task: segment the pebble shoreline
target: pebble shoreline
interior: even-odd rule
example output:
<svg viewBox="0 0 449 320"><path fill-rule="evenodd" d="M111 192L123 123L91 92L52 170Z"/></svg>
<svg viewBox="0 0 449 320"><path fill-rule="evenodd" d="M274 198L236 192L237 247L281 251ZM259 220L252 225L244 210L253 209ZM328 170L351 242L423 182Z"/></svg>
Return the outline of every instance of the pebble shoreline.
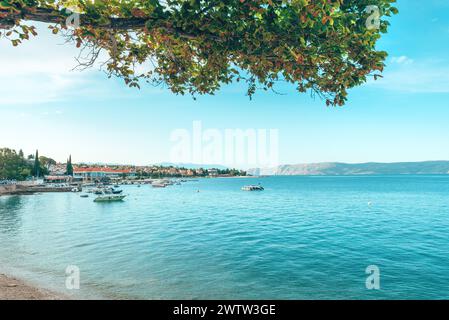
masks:
<svg viewBox="0 0 449 320"><path fill-rule="evenodd" d="M0 274L0 300L67 300L67 298L61 295L42 289L29 285L22 281L13 277L10 277L4 274Z"/></svg>

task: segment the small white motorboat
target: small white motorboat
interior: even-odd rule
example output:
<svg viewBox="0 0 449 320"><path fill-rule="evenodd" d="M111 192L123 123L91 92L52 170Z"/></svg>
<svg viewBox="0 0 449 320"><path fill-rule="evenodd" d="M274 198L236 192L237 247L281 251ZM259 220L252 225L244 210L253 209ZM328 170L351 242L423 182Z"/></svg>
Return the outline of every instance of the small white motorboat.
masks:
<svg viewBox="0 0 449 320"><path fill-rule="evenodd" d="M103 195L105 196L100 196L95 199L94 202L112 202L123 201L126 196L122 195Z"/></svg>
<svg viewBox="0 0 449 320"><path fill-rule="evenodd" d="M249 185L242 187L242 190L245 191L263 191L264 189L264 187L259 184L260 185Z"/></svg>
<svg viewBox="0 0 449 320"><path fill-rule="evenodd" d="M166 180L156 180L152 182L152 187L155 188L163 188L167 187L168 184Z"/></svg>

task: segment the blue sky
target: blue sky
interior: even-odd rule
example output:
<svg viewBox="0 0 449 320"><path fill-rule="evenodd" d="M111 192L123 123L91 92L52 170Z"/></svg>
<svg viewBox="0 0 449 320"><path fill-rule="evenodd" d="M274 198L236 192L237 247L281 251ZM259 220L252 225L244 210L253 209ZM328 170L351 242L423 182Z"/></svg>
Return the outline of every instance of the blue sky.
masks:
<svg viewBox="0 0 449 320"><path fill-rule="evenodd" d="M39 36L16 48L0 39L0 147L23 148L27 154L38 148L42 153L62 162L72 153L74 161L146 164L169 161L171 147L170 134L176 128L192 129L192 121L201 120L203 127L223 130L230 128L279 129L279 162L285 164L336 161L343 162L449 160L449 0L399 0L397 5L401 13L393 18L390 30L379 43L379 48L390 53L383 79L368 83L351 91L347 105L342 108L326 107L322 100L311 98L309 94L298 94L290 88L279 88L285 94L259 93L250 101L245 95L245 87L238 85L232 85L224 88L214 96L202 96L195 101L189 96L175 96L167 90L149 87L141 90L127 88L120 80L110 79L96 69L81 72L71 71L76 65L77 49L62 45L62 40L41 27Z"/></svg>

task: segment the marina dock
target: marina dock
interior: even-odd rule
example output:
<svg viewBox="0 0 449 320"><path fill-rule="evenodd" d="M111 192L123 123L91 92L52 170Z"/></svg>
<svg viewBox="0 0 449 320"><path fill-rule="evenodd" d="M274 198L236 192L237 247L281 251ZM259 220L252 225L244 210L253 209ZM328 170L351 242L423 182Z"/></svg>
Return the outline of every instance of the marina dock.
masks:
<svg viewBox="0 0 449 320"><path fill-rule="evenodd" d="M33 186L16 184L14 185L0 186L0 195L29 195L37 193L61 192L70 192L74 188L70 186L68 187L56 187L41 185L43 186Z"/></svg>

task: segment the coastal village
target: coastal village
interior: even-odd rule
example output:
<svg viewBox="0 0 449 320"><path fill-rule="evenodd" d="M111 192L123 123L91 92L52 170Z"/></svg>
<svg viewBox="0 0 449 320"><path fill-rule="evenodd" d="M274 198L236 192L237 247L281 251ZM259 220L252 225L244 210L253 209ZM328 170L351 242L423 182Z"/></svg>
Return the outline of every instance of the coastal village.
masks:
<svg viewBox="0 0 449 320"><path fill-rule="evenodd" d="M120 165L72 164L72 156L70 156L65 163L59 163L51 158L40 156L38 150L34 155L24 156L22 151L17 152L11 149L0 149L0 195L18 195L48 192L83 192L106 196L98 199L107 201L122 200L119 185L138 185L149 184L156 188L164 188L171 185L178 184L197 178L241 177L248 175L245 171L234 169L206 168L187 168L183 167L155 165L145 166Z"/></svg>
<svg viewBox="0 0 449 320"><path fill-rule="evenodd" d="M138 181L144 179L179 178L185 177L189 178L198 177L221 177L246 176L246 172L234 169L216 169L218 168L206 169L201 168L195 169L170 166L137 166L115 165L89 165L85 164L75 165L73 169L73 174L67 176L66 164L56 164L51 166L49 174L44 179L49 182L53 180L58 181L67 179L71 181L100 181L105 179Z"/></svg>

